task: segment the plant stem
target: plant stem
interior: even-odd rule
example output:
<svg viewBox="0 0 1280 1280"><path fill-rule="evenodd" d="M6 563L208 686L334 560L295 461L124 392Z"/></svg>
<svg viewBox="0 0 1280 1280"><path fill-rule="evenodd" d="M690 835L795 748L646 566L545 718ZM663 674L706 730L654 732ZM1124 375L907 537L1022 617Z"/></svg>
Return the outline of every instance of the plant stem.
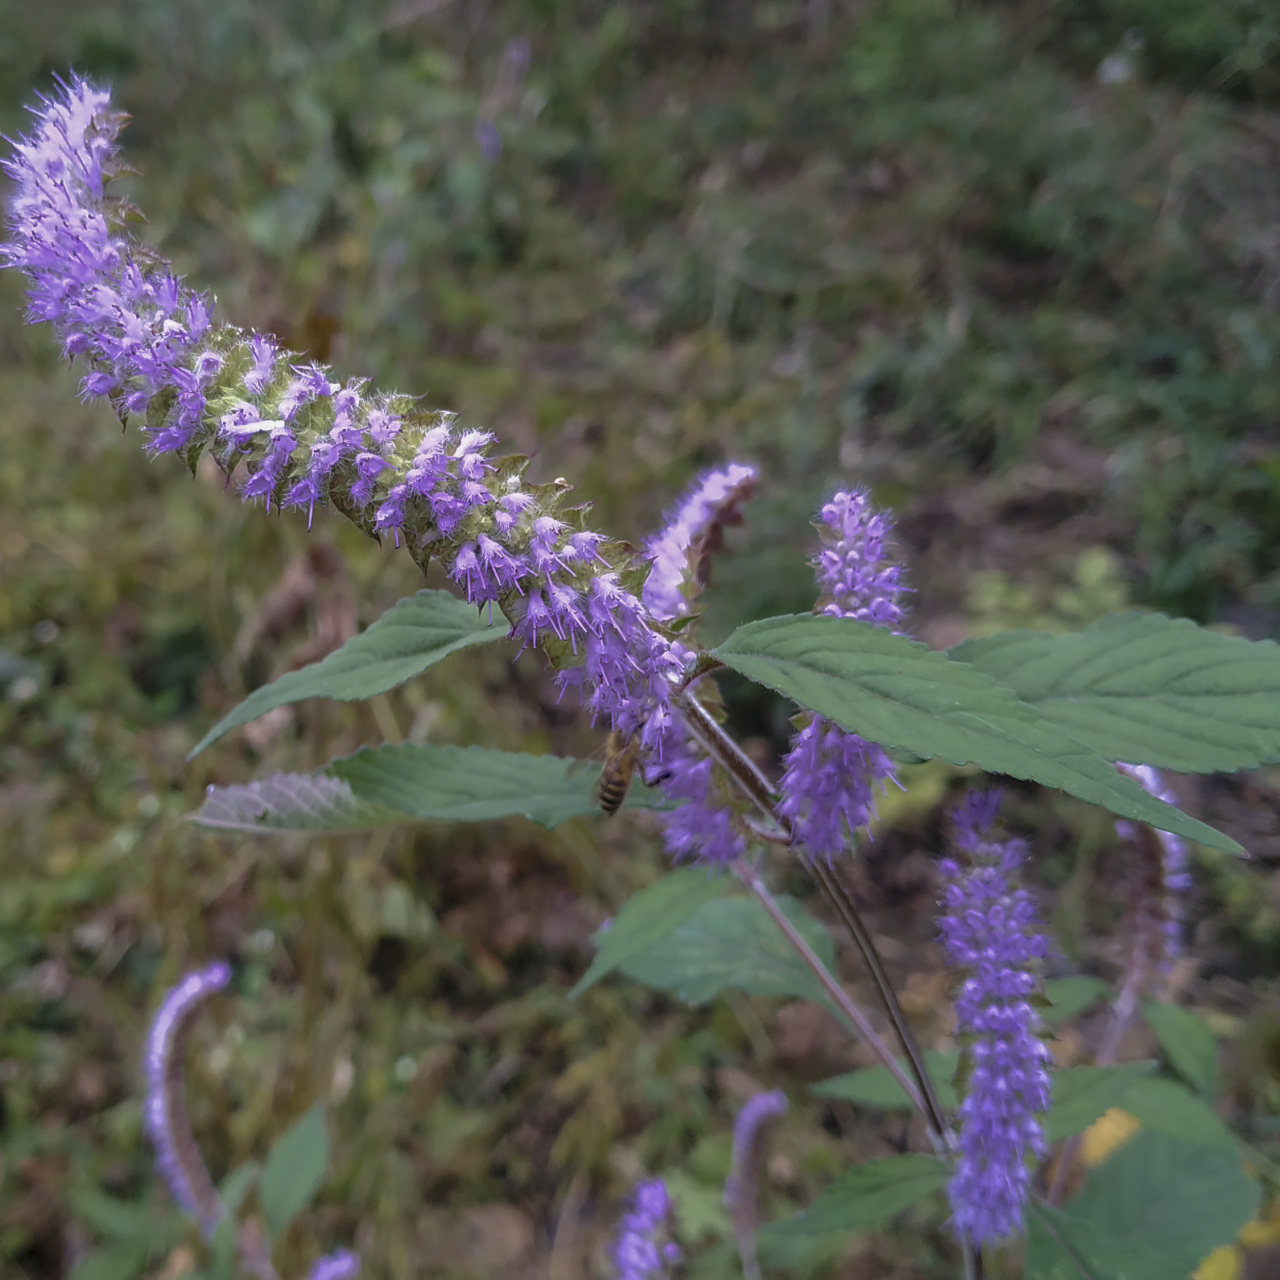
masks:
<svg viewBox="0 0 1280 1280"><path fill-rule="evenodd" d="M889 1048L879 1036L865 1015L819 958L782 910L756 870L744 859L738 858L730 867L740 881L751 891L823 987L832 1001L854 1026L881 1060L916 1108L925 1113L924 1102L914 1081L906 1074Z"/></svg>
<svg viewBox="0 0 1280 1280"><path fill-rule="evenodd" d="M881 959L846 889L818 859L809 863L821 891L846 926L863 957L905 1051L916 1086L907 1094L926 1117L940 1144L948 1150L952 1145L944 1114L923 1061L923 1057L907 1023ZM777 812L775 791L759 769L688 690L680 690L672 697L675 706L712 759L722 766L769 820L789 836L791 831L789 820ZM901 1072L893 1055L883 1055L887 1067L897 1076Z"/></svg>

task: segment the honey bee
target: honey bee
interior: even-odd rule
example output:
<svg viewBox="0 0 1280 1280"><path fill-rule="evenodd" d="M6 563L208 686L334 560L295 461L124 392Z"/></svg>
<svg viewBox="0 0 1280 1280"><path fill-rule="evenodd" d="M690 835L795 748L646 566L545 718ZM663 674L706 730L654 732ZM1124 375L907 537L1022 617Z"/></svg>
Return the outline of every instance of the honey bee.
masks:
<svg viewBox="0 0 1280 1280"><path fill-rule="evenodd" d="M596 799L602 811L609 816L615 815L625 801L639 757L640 747L639 737L634 733L626 735L614 730L609 736L605 749L605 757L596 789Z"/></svg>

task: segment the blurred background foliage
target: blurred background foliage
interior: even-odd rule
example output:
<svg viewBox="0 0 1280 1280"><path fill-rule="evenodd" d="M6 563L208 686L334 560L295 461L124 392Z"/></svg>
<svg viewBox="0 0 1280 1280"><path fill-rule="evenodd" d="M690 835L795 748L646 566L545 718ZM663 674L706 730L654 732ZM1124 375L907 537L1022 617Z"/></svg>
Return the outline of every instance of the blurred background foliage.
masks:
<svg viewBox="0 0 1280 1280"><path fill-rule="evenodd" d="M916 595L913 629L936 646L1012 625L1071 629L1113 610L1145 606L1274 637L1280 615L1280 10L1265 0L150 0L0 0L0 130L25 130L24 106L69 68L115 84L133 176L120 185L150 220L141 231L238 324L271 330L298 351L457 411L595 501L600 525L640 543L697 469L733 457L761 467L761 494L717 569L706 629L812 605L807 521L835 484L868 484L895 512ZM565 1002L590 953L589 932L662 867L658 836L642 816L540 832L521 824L382 832L366 840L258 841L210 836L184 823L206 784L318 765L365 742L403 738L587 753L597 741L533 662L480 651L367 707L309 705L275 714L189 765L183 757L213 719L263 679L322 655L417 584L411 564L321 514L314 529L241 506L215 476L152 463L101 407L83 407L47 333L21 326L21 281L0 281L0 1090L3 1103L0 1271L33 1279L66 1275L103 1234L86 1194L159 1207L140 1127L137 1053L159 990L196 961L232 956L236 983L198 1028L190 1064L196 1129L216 1176L261 1153L315 1099L327 1099L336 1143L329 1184L278 1255L286 1275L340 1242L360 1249L369 1275L599 1275L619 1197L642 1170L673 1173L699 1275L732 1272L720 1195L731 1115L756 1087L815 1079L864 1060L811 1010L746 997L693 1012L617 980ZM1250 865L1202 860L1190 917L1196 961L1179 980L1230 1044L1233 1114L1270 1142L1280 1104L1280 898L1276 776L1186 784L1187 804L1246 843ZM922 765L853 871L925 1040L942 1044L949 1028L933 933L930 855L941 847L954 772ZM1108 824L1073 802L1021 789L1015 807L1070 966L1112 976L1115 852ZM794 1106L769 1169L773 1213L793 1212L849 1160L899 1149L902 1127L792 1091ZM839 1262L849 1275L952 1275L941 1218L784 1261L800 1274ZM734 722L767 767L785 741L787 709L725 682ZM146 1265L175 1280L195 1257L188 1237ZM803 896L805 877L779 867L779 882Z"/></svg>

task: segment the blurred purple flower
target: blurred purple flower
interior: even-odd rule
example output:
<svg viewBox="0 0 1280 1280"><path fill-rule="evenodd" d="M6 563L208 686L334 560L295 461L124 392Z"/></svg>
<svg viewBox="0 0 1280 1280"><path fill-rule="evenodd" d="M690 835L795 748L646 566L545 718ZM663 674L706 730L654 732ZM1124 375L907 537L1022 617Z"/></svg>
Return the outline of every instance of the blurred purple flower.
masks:
<svg viewBox="0 0 1280 1280"><path fill-rule="evenodd" d="M673 1266L681 1260L682 1254L671 1238L674 1226L674 1205L662 1179L650 1179L636 1185L630 1207L620 1222L619 1234L612 1254L618 1280L668 1280Z"/></svg>
<svg viewBox="0 0 1280 1280"><path fill-rule="evenodd" d="M772 1122L788 1111L788 1101L781 1089L755 1094L740 1110L734 1124L730 1175L724 1184L723 1199L731 1214L744 1273L748 1280L757 1280L760 1274L756 1251L755 1239L759 1226L759 1195L766 1154L766 1134Z"/></svg>
<svg viewBox="0 0 1280 1280"><path fill-rule="evenodd" d="M147 1086L143 1112L145 1127L157 1152L157 1168L179 1206L196 1220L205 1236L211 1236L224 1211L191 1135L185 1107L182 1050L186 1032L197 1009L212 995L226 988L232 975L228 965L220 962L188 974L166 994L152 1022L147 1039L143 1063Z"/></svg>
<svg viewBox="0 0 1280 1280"><path fill-rule="evenodd" d="M876 792L895 776L893 763L880 747L815 716L797 732L784 764L779 811L791 820L794 837L811 856L830 860L844 850L848 836L874 817ZM901 569L889 559L886 544L892 526L888 516L874 511L866 492L838 492L821 508L820 549L814 565L823 598L818 602L822 613L897 629L904 615L899 599L908 589L901 581Z"/></svg>
<svg viewBox="0 0 1280 1280"><path fill-rule="evenodd" d="M317 1260L308 1275L308 1280L351 1280L359 1273L361 1264L359 1256L348 1250L338 1250Z"/></svg>
<svg viewBox="0 0 1280 1280"><path fill-rule="evenodd" d="M1017 885L1017 874L1027 851L1022 841L993 842L990 831L1001 793L970 794L955 814L957 842L965 860L946 859L940 867L945 883L945 911L939 925L948 961L966 974L955 1002L958 1034L967 1041L972 1068L960 1110L960 1159L948 1189L956 1232L979 1246L1006 1238L1020 1231L1030 1176L1025 1162L1029 1152L1042 1157L1047 1149L1038 1116L1050 1106L1049 1050L1037 1036L1040 1020L1030 1000L1036 988L1033 966L1048 950L1029 894Z"/></svg>

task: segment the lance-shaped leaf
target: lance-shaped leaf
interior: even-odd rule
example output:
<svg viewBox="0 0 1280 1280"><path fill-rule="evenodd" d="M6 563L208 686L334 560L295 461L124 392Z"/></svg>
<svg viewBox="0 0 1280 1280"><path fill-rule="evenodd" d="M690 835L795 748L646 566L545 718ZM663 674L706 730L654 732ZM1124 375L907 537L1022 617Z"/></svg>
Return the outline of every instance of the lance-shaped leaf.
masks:
<svg viewBox="0 0 1280 1280"><path fill-rule="evenodd" d="M350 757L330 762L325 772L348 783L357 798L425 820L482 821L521 815L548 829L574 817L597 812L596 785L599 769L574 770L581 763L571 758L500 751L473 746L465 748L450 745L428 744L365 748ZM634 780L623 805L629 808L655 808L665 803L661 792Z"/></svg>
<svg viewBox="0 0 1280 1280"><path fill-rule="evenodd" d="M940 757L956 765L975 764L986 770L1055 787L1123 816L1177 833L1224 852L1240 853L1239 845L1215 830L1149 795L1135 780L1121 774L1098 754L973 667L877 626L829 616L791 615L751 622L736 630L714 654L728 666L871 741L927 757Z"/></svg>
<svg viewBox="0 0 1280 1280"><path fill-rule="evenodd" d="M737 988L755 996L803 996L832 1008L822 986L757 900L745 898L718 898L704 903L679 926L642 952L626 959L619 967L628 976L695 1004L705 1004L726 988ZM834 948L829 933L794 899L784 894L777 899L780 907L828 970L834 967Z"/></svg>
<svg viewBox="0 0 1280 1280"><path fill-rule="evenodd" d="M1280 761L1280 647L1270 640L1253 642L1200 628L1188 620L1132 613L1103 618L1080 633L1060 636L1034 631L1017 631L966 641L950 650L949 656L991 676L1107 759L1149 764L1182 772L1234 771Z"/></svg>
<svg viewBox="0 0 1280 1280"><path fill-rule="evenodd" d="M1027 1210L1028 1236L1024 1280L1186 1280L1188 1272L1177 1267L1173 1261L1143 1244L1117 1239L1100 1230L1090 1221L1060 1211L1040 1202L1032 1201Z"/></svg>
<svg viewBox="0 0 1280 1280"><path fill-rule="evenodd" d="M451 654L468 647L503 638L509 633L501 616L491 624L485 615L445 590L422 590L412 597L401 599L365 631L319 662L287 674L258 689L214 725L191 752L192 758L230 731L280 706L312 698L354 701L369 698L400 685Z"/></svg>
<svg viewBox="0 0 1280 1280"><path fill-rule="evenodd" d="M787 1220L764 1227L762 1235L816 1235L835 1230L850 1230L873 1225L890 1217L945 1186L948 1176L947 1165L938 1158L920 1154L904 1154L865 1162L850 1169L818 1197L807 1211Z"/></svg>
<svg viewBox="0 0 1280 1280"><path fill-rule="evenodd" d="M412 816L356 797L347 781L319 772L311 774L278 774L254 783L209 788L204 803L190 818L199 825L214 828L266 833L296 832L347 832L414 820Z"/></svg>
<svg viewBox="0 0 1280 1280"><path fill-rule="evenodd" d="M257 783L210 788L205 801L191 820L205 826L267 833L288 831L341 832L416 820L479 821L521 816L547 827L596 811L595 782L599 770L574 771L575 759L434 744L365 748L312 774L281 774ZM665 804L662 792L635 781L627 795L625 807L652 808Z"/></svg>
<svg viewBox="0 0 1280 1280"><path fill-rule="evenodd" d="M687 867L671 871L652 885L632 896L614 919L594 936L598 949L587 971L568 995L570 999L576 998L629 959L649 949L687 920L704 902L724 894L733 882L725 875L718 875L706 868Z"/></svg>
<svg viewBox="0 0 1280 1280"><path fill-rule="evenodd" d="M1066 1212L1089 1223L1107 1237L1151 1250L1168 1258L1183 1277L1217 1246L1230 1242L1257 1210L1262 1188L1246 1175L1237 1155L1143 1129L1090 1175L1084 1189L1067 1204Z"/></svg>

